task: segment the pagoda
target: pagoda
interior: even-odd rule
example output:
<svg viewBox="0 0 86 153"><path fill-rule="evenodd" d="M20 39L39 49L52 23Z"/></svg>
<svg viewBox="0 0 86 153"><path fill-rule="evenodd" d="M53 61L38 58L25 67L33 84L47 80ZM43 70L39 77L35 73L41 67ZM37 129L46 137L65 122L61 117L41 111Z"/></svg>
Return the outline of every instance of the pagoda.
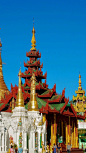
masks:
<svg viewBox="0 0 86 153"><path fill-rule="evenodd" d="M36 50L36 46L35 31L34 27L33 25L32 35L32 39L31 41L32 45L31 45L32 47L29 52L26 52L26 56L30 58L29 59L26 63L24 61L25 72L22 72L21 74L21 78L25 79L25 83L23 84L22 85L22 89L24 101L25 106L28 110L28 106L27 104L30 99L30 91L31 83L30 78L31 78L33 73L35 74L36 80L35 84L36 86L36 92L37 98L40 102L41 103L41 100L45 100L46 102L54 96L57 95L58 102L60 100L61 96L62 95L57 94L56 91L56 83L51 90L50 88L49 90L47 83L46 85L47 71L43 76L43 73L41 69L42 69L43 65L43 64L44 63L40 64L41 53L39 53L39 50ZM0 111L12 112L12 109L15 108L16 102L16 98L18 90L18 88L16 84L13 88L13 86L11 83L11 92L10 90L9 95L5 94L5 97L1 99L1 104ZM42 83L42 79L45 79L44 83L43 81ZM41 107L42 104L40 104Z"/></svg>
<svg viewBox="0 0 86 153"><path fill-rule="evenodd" d="M2 44L0 39L0 102L2 97L3 99L5 95L6 92L8 95L9 92L7 87L4 81L2 69L2 63L1 54L1 50Z"/></svg>
<svg viewBox="0 0 86 153"><path fill-rule="evenodd" d="M31 78L33 71L36 77L36 81L37 79L36 84L36 93L39 95L43 94L44 92L48 90L48 85L46 84L46 80L47 74L46 72L43 76L43 73L41 69L43 66L43 64L40 65L40 61L39 58L41 58L41 52L40 54L38 49L38 52L35 47L36 47L35 32L34 26L33 25L32 35L32 39L31 41L32 45L31 45L32 47L29 52L26 53L26 56L30 58L30 60L27 60L26 64L24 61L24 66L26 69L27 70L23 73L22 73L21 77L25 79L25 81L24 85L21 85L24 87L24 91L29 94L30 92L30 91L31 84L30 79ZM42 79L45 79L45 83L42 83Z"/></svg>
<svg viewBox="0 0 86 153"><path fill-rule="evenodd" d="M58 140L66 150L67 143L69 142L72 146L72 148L78 148L78 140L77 123L77 119L83 120L85 117L77 113L74 109L73 105L68 103L69 102L69 98L66 98L65 95L65 88L63 89L62 94L57 94L56 91L56 84L54 85L52 89L49 89L47 84L46 83L47 73L43 74L42 70L43 64L40 64L41 53L39 53L39 49L37 52L36 47L35 30L33 25L32 36L32 41L31 39L32 47L26 54L27 58L29 57L29 61L28 59L26 63L24 61L25 72L21 72L21 78L25 79L25 83L21 85L21 89L23 97L25 107L28 111L28 115L29 114L31 113L33 117L34 112L38 111L36 112L42 113L43 117L43 121L39 124L45 124L46 126L46 134L42 137L47 139L47 143L52 145L57 143ZM6 94L5 93L5 97L1 99L1 103L0 110L2 112L6 112L13 113L16 107L16 103L17 95L19 90L16 84L14 87L11 83L11 90L8 95ZM44 141L44 145L47 146L46 141ZM43 84L42 79L45 79L45 81ZM32 82L32 87L31 85ZM33 79L33 83L32 81ZM78 153L78 149L77 152Z"/></svg>
<svg viewBox="0 0 86 153"><path fill-rule="evenodd" d="M74 109L77 113L79 115L85 116L85 121L81 120L78 120L78 128L79 142L79 148L82 148L82 144L84 149L85 148L86 138L86 101L85 90L82 90L81 83L81 76L79 73L79 86L77 91L76 89L75 93L78 95L76 96L73 95L73 105Z"/></svg>

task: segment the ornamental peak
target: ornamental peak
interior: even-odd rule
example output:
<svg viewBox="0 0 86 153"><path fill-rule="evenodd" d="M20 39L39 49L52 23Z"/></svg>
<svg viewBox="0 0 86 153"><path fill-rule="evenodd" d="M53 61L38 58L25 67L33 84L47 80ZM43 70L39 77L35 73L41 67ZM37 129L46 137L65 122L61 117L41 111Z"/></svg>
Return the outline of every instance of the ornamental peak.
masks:
<svg viewBox="0 0 86 153"><path fill-rule="evenodd" d="M16 102L16 107L24 107L24 101L21 87L21 68L18 75L19 75L19 84L17 97Z"/></svg>
<svg viewBox="0 0 86 153"><path fill-rule="evenodd" d="M36 98L35 86L36 78L34 73L33 72L31 79L31 87L30 100L28 104L28 110L31 111L39 111L38 106L38 104Z"/></svg>
<svg viewBox="0 0 86 153"><path fill-rule="evenodd" d="M78 81L79 85L78 89L81 90L82 90L81 83L81 75L79 73L79 83Z"/></svg>
<svg viewBox="0 0 86 153"><path fill-rule="evenodd" d="M35 35L34 23L33 21L33 25L32 36L32 41L31 39L32 46L31 44L32 48L29 50L36 50L35 46L36 48L36 44Z"/></svg>

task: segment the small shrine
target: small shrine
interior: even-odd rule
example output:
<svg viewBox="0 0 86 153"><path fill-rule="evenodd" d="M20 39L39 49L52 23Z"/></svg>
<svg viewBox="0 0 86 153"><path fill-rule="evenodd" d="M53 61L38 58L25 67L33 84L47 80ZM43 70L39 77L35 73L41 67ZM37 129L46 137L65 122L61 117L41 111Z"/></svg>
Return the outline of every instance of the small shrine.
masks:
<svg viewBox="0 0 86 153"><path fill-rule="evenodd" d="M85 120L78 120L78 127L79 141L79 148L82 148L83 145L83 148L86 148L86 101L85 90L82 90L81 83L81 76L79 73L79 86L77 91L76 89L75 93L78 95L76 96L73 95L73 106L75 110L77 113L77 114L81 115L85 117Z"/></svg>

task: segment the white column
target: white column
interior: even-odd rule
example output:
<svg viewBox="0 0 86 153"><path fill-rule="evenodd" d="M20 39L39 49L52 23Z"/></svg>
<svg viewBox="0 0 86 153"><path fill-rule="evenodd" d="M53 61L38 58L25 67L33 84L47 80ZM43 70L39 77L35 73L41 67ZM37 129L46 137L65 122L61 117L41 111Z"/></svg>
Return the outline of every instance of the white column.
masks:
<svg viewBox="0 0 86 153"><path fill-rule="evenodd" d="M42 133L42 139L44 145L44 133Z"/></svg>
<svg viewBox="0 0 86 153"><path fill-rule="evenodd" d="M33 132L33 148L35 151L35 132Z"/></svg>
<svg viewBox="0 0 86 153"><path fill-rule="evenodd" d="M14 143L17 144L17 133L15 129L14 134Z"/></svg>
<svg viewBox="0 0 86 153"><path fill-rule="evenodd" d="M24 135L24 149L27 149L27 132L25 130Z"/></svg>
<svg viewBox="0 0 86 153"><path fill-rule="evenodd" d="M7 143L6 145L7 137L7 131L5 131L5 151L7 151Z"/></svg>
<svg viewBox="0 0 86 153"><path fill-rule="evenodd" d="M32 132L30 132L29 139L29 153L32 153L32 148L33 150L32 145Z"/></svg>
<svg viewBox="0 0 86 153"><path fill-rule="evenodd" d="M38 150L40 150L40 130L38 133Z"/></svg>
<svg viewBox="0 0 86 153"><path fill-rule="evenodd" d="M24 131L24 132L23 136L24 134L24 138L23 145L24 143L23 149L24 147L23 152L23 153L27 153L27 149L28 151L27 146L27 131ZM31 144L30 143L30 145L31 145Z"/></svg>
<svg viewBox="0 0 86 153"><path fill-rule="evenodd" d="M1 150L1 143L2 145L1 140L1 131L0 134L0 152Z"/></svg>
<svg viewBox="0 0 86 153"><path fill-rule="evenodd" d="M44 142L45 146L45 151L46 149L46 120L45 123L45 132L44 141L45 143Z"/></svg>
<svg viewBox="0 0 86 153"><path fill-rule="evenodd" d="M4 128L3 130L2 141L2 151L4 151Z"/></svg>
<svg viewBox="0 0 86 153"><path fill-rule="evenodd" d="M18 130L16 134L17 136L17 145L19 149L19 132Z"/></svg>

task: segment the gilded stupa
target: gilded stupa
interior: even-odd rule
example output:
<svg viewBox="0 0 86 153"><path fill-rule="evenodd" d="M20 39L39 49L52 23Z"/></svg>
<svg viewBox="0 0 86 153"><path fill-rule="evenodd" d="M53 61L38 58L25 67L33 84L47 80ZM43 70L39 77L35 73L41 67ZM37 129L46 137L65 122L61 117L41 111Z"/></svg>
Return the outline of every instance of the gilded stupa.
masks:
<svg viewBox="0 0 86 153"><path fill-rule="evenodd" d="M24 101L21 87L21 68L18 75L19 75L19 84L17 97L16 102L16 107L24 107Z"/></svg>
<svg viewBox="0 0 86 153"><path fill-rule="evenodd" d="M38 104L36 98L35 86L36 78L34 73L33 72L31 79L31 87L30 100L28 104L28 110L31 111L39 111L38 106Z"/></svg>
<svg viewBox="0 0 86 153"><path fill-rule="evenodd" d="M1 50L2 44L0 39L0 101L2 97L3 98L4 98L4 94L7 93L9 93L9 91L4 81L2 69L2 63L1 54Z"/></svg>

